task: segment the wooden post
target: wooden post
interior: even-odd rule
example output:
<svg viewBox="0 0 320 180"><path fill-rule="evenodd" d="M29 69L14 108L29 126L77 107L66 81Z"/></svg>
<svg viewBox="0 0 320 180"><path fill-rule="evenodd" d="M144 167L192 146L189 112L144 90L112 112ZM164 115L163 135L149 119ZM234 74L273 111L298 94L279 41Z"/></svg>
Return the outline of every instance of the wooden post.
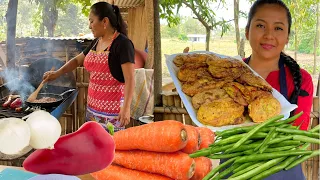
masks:
<svg viewBox="0 0 320 180"><path fill-rule="evenodd" d="M174 106L178 108L181 108L181 99L179 95L174 95ZM175 119L178 121L183 122L182 118L182 114L176 114L175 116L177 117Z"/></svg>
<svg viewBox="0 0 320 180"><path fill-rule="evenodd" d="M78 112L79 123L80 127L84 122L85 120L84 103L84 87L80 87L79 89L78 98L77 96ZM78 67L77 70L77 82L83 82L83 67Z"/></svg>
<svg viewBox="0 0 320 180"><path fill-rule="evenodd" d="M175 104L174 101L174 95L170 95L166 97L168 98L168 104L169 108L173 108ZM168 119L171 120L176 120L175 117L176 117L175 114L174 115L171 111L168 116Z"/></svg>
<svg viewBox="0 0 320 180"><path fill-rule="evenodd" d="M153 27L151 24L147 25L154 28L150 28L151 30L153 29L153 32L150 32L148 37L149 47L150 52L154 53L153 57L154 59L154 66L152 63L151 67L154 67L154 98L154 102L155 106L162 106L161 100L162 84L162 72L161 51L161 43L160 30L159 9L159 0L153 0L148 1L145 1L146 5L146 6L149 10L148 14L147 12L147 17L150 16L153 16ZM157 115L156 113L155 115L155 119L159 119L156 117ZM151 22L150 21L149 17L147 22Z"/></svg>
<svg viewBox="0 0 320 180"><path fill-rule="evenodd" d="M158 32L156 32L156 27L160 28L159 17L160 16L156 13L159 13L159 9L154 9L154 6L158 6L158 0L146 0L145 3L146 20L147 26L147 37L148 53L148 57L145 66L146 69L150 69L154 67L154 59L158 58L159 56L161 59L161 52L159 51L160 52L155 52L156 48L157 50L161 47L155 47L155 44L158 43L157 46L160 45L161 41L160 41L160 29L158 34ZM156 25L156 23L159 23L159 25ZM157 38L155 39L155 36L158 36ZM155 42L155 40L157 40L159 42ZM160 53L156 55L155 54L155 53Z"/></svg>
<svg viewBox="0 0 320 180"><path fill-rule="evenodd" d="M83 106L84 110L83 108L84 113L84 117L85 118L86 109L86 105L88 93L88 85L84 87L84 104ZM83 79L84 83L90 84L89 83L89 77L90 75L84 68L83 72L84 70L84 75ZM85 121L85 119L83 119L83 120L80 122L83 123L79 125L81 126Z"/></svg>
<svg viewBox="0 0 320 180"><path fill-rule="evenodd" d="M65 44L65 62L68 62L69 60L69 51L68 46L69 45Z"/></svg>
<svg viewBox="0 0 320 180"><path fill-rule="evenodd" d="M0 63L2 67L6 67L7 65L7 57L4 52L1 46L0 47L0 56L1 60Z"/></svg>
<svg viewBox="0 0 320 180"><path fill-rule="evenodd" d="M146 15L145 11L149 9L144 8L146 7L145 6L141 6L139 7L129 8L128 11L128 35L129 39L131 39L134 45L135 49L137 49L143 51L145 50L145 46L147 38L148 33L147 32L147 26ZM137 29L141 29L139 31L139 33L137 33Z"/></svg>
<svg viewBox="0 0 320 180"><path fill-rule="evenodd" d="M10 0L8 4L7 15L6 13L7 27L7 39L6 43L7 47L6 46L7 52L7 66L11 68L14 68L15 66L15 49L16 43L15 39L16 35L16 26L17 14L18 0Z"/></svg>
<svg viewBox="0 0 320 180"><path fill-rule="evenodd" d="M168 96L163 94L162 95L162 100L164 108L166 109L168 105ZM169 119L168 114L165 112L164 111L163 118L162 120L166 120Z"/></svg>

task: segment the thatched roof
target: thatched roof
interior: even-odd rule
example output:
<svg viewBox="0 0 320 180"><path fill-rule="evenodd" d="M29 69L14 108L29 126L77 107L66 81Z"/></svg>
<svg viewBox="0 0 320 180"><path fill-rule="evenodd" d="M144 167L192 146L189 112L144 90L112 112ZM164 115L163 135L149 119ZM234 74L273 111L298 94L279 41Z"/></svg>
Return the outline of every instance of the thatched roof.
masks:
<svg viewBox="0 0 320 180"><path fill-rule="evenodd" d="M111 4L113 4L119 6L121 8L132 8L136 7L143 6L145 2L145 0L98 0L101 1L105 1Z"/></svg>

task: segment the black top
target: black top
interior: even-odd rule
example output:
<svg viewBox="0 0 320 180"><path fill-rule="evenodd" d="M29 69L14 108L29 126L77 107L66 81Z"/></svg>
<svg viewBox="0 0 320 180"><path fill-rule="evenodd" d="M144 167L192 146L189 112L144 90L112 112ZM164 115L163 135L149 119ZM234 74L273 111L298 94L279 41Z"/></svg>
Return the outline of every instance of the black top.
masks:
<svg viewBox="0 0 320 180"><path fill-rule="evenodd" d="M110 71L113 77L120 82L125 82L122 70L121 65L128 62L134 63L134 46L131 40L126 37L125 35L121 34L113 41L113 42L109 50L109 55L108 62ZM96 50L96 46L98 39L99 38L95 38L91 43L82 53L86 56L89 52L91 50Z"/></svg>

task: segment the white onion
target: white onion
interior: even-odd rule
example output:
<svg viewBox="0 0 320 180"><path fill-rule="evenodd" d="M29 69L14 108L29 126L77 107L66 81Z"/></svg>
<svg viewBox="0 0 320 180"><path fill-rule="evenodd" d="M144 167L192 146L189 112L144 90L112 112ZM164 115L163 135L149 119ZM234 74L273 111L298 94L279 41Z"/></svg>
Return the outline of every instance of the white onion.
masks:
<svg viewBox="0 0 320 180"><path fill-rule="evenodd" d="M34 148L35 149L53 149L55 143L59 138L61 134L61 126L58 120L48 112L42 110L38 110L28 115L27 118L26 122L27 122L30 128L31 133L30 146Z"/></svg>
<svg viewBox="0 0 320 180"><path fill-rule="evenodd" d="M4 118L0 119L0 152L7 155L11 155L18 154L25 148L29 145L30 138L31 136L30 129L27 123L21 119L17 118Z"/></svg>

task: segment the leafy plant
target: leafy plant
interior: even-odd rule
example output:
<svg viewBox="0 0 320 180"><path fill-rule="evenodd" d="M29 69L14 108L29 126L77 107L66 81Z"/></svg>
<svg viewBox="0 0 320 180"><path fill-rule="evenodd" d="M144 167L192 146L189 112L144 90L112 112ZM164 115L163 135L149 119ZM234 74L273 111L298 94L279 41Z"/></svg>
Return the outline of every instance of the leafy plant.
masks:
<svg viewBox="0 0 320 180"><path fill-rule="evenodd" d="M170 27L176 25L180 22L180 18L177 15L181 7L183 6L187 7L192 10L192 11L195 16L194 18L198 20L205 28L206 32L206 50L209 50L209 44L211 31L214 30L221 29L221 36L231 28L229 22L234 20L217 19L215 12L211 7L212 4L219 2L219 7L220 5L225 6L225 0L206 0L208 1L200 0L160 0L160 17L167 20ZM173 11L176 10L176 12Z"/></svg>
<svg viewBox="0 0 320 180"><path fill-rule="evenodd" d="M188 39L187 35L183 34L179 34L178 39L183 41L187 41Z"/></svg>

